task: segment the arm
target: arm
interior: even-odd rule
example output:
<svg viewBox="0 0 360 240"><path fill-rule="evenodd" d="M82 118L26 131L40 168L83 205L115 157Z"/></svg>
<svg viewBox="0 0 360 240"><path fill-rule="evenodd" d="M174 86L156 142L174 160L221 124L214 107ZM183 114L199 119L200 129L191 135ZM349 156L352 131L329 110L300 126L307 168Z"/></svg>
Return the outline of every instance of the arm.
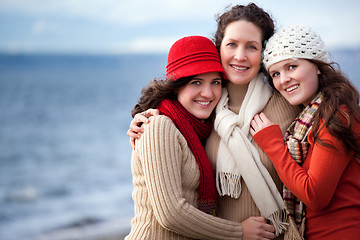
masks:
<svg viewBox="0 0 360 240"><path fill-rule="evenodd" d="M165 117L158 117L151 120L150 124L146 125L144 133L142 137L137 144L137 151L139 151L145 175L146 183L156 218L162 226L173 231L188 237L204 239L241 239L242 235L242 225L245 229L243 239L256 239L254 238L245 238L249 235L254 236L264 236L270 239L274 239L273 231L273 227L265 223L264 217L253 217L246 220L242 223L232 222L209 215L199 210L187 202L182 196L182 160L187 144L183 137L173 124L171 120ZM147 134L151 131L152 134Z"/></svg>
<svg viewBox="0 0 360 240"><path fill-rule="evenodd" d="M281 132L277 125L269 125L265 128L261 128L267 124L260 123L258 118L255 125L255 131L254 139L258 144L267 154L273 163L282 181L307 207L320 210L327 206L331 200L342 175L351 158L347 152L345 146L339 140L334 137L324 128L321 131L319 137L324 140L330 140L336 149L325 148L316 143L310 141L309 153L305 161L308 169L305 169L296 163L291 157L286 145L284 144Z"/></svg>

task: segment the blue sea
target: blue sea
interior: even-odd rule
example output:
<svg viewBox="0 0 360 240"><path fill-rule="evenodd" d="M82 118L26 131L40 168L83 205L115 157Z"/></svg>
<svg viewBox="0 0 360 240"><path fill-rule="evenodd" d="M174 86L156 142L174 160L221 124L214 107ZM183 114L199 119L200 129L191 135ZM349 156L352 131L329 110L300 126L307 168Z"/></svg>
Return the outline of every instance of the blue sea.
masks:
<svg viewBox="0 0 360 240"><path fill-rule="evenodd" d="M117 223L116 228L125 233L130 229L130 220L133 215L132 190L132 180L130 167L131 147L126 133L131 119L130 112L140 95L141 90L153 77L162 77L165 71L166 55L58 55L0 54L0 240L25 240L46 233L67 227L106 222L116 219ZM340 63L343 70L360 90L360 50L333 51L331 58Z"/></svg>

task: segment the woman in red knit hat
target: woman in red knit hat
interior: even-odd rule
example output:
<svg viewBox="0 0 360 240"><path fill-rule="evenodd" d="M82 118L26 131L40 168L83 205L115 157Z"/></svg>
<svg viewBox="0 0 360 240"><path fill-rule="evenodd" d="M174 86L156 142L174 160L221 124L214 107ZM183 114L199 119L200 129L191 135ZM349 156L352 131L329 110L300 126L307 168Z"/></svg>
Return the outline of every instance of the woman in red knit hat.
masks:
<svg viewBox="0 0 360 240"><path fill-rule="evenodd" d="M243 228L242 240L251 239L248 235L257 231L257 239L267 238L265 232L261 231L261 224L266 219L275 229L276 239L302 239L294 225L288 222L287 211L283 200L282 191L283 185L277 174L275 169L270 160L253 139L249 131L251 120L256 113L263 111L274 122L280 125L281 131L285 131L295 117L300 111L300 107L290 105L279 93L274 91L265 83L264 70L261 64L262 52L266 42L274 32L274 23L269 15L255 4L251 3L247 5L237 5L220 15L217 20L218 24L214 38L228 82L227 86L223 89L222 96L216 109L216 117L214 123L214 129L207 140L206 145L206 152L210 161L216 170L216 183L218 194L220 195L218 216L228 220L240 222ZM132 122L128 135L138 139L142 130L137 126L138 122L149 122L144 113L138 115ZM260 224L260 228L253 227L255 223Z"/></svg>
<svg viewBox="0 0 360 240"><path fill-rule="evenodd" d="M133 197L135 208L135 215L131 223L131 233L124 239L167 239L240 239L242 235L242 228L240 223L226 220L216 217L217 195L213 173L213 169L203 146L213 127L211 116L221 96L224 70L221 65L220 57L214 44L207 38L199 36L189 36L181 39L174 43L169 52L166 70L166 80L156 79L151 82L149 86L143 89L141 98L132 111L133 116L149 108L159 109L160 115L152 117L149 124L144 125L144 132L141 139L136 141L136 147L133 152L131 162L134 186ZM273 238L273 226L265 224L267 234L267 238Z"/></svg>

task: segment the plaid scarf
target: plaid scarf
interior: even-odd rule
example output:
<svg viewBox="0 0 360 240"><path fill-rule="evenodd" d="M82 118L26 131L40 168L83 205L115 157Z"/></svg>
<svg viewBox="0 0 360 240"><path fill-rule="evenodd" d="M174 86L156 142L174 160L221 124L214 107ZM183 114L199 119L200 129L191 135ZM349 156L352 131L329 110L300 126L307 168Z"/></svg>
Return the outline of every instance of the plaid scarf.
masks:
<svg viewBox="0 0 360 240"><path fill-rule="evenodd" d="M290 153L293 159L301 166L306 157L308 152L308 144L307 137L313 123L316 112L322 100L322 96L320 92L316 96L309 104L299 115L295 120L289 127L285 133L284 140L287 144ZM290 220L295 222L297 228L302 236L304 236L305 224L306 216L304 205L298 198L294 196L288 188L284 184L283 189L283 197L286 208L289 214Z"/></svg>
<svg viewBox="0 0 360 240"><path fill-rule="evenodd" d="M197 161L199 167L200 173L199 195L198 199L199 207L202 211L215 216L216 214L216 206L217 194L215 186L215 181L211 164L205 152L203 144L208 136L210 135L213 126L212 121L206 121L204 122L191 114L176 100L165 99L157 107L160 113L170 118L185 138L189 146Z"/></svg>

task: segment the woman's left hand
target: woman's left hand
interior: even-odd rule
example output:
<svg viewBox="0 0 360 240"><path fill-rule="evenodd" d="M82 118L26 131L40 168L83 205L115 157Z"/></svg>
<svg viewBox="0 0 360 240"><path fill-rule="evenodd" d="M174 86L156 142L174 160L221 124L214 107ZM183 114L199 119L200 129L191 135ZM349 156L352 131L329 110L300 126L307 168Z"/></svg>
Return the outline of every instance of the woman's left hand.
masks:
<svg viewBox="0 0 360 240"><path fill-rule="evenodd" d="M263 112L259 113L261 114L256 114L250 124L251 124L250 128L250 132L253 137L256 133L269 126L274 125L274 123L269 120Z"/></svg>

